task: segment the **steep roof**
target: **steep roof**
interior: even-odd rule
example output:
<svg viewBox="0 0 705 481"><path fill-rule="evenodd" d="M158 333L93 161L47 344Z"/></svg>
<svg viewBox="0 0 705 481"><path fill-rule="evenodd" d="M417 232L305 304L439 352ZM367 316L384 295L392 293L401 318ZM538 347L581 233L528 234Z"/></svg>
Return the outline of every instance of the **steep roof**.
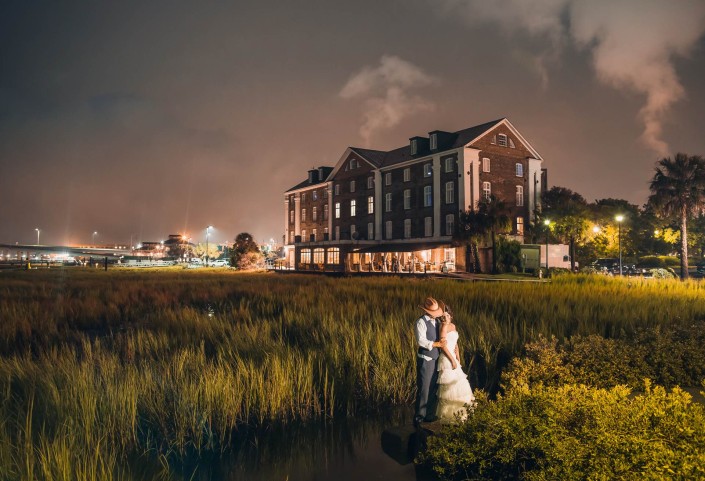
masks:
<svg viewBox="0 0 705 481"><path fill-rule="evenodd" d="M471 142L491 129L504 120L504 118L502 118L452 133L452 137L434 153L442 152L459 148ZM420 152L419 154L412 156L408 145L386 152L381 166L386 167L417 158L428 156L428 152Z"/></svg>
<svg viewBox="0 0 705 481"><path fill-rule="evenodd" d="M376 167L380 167L382 164L387 153L387 152L376 150L367 149L356 147L350 147L350 149L371 163Z"/></svg>
<svg viewBox="0 0 705 481"><path fill-rule="evenodd" d="M310 183L308 179L307 179L292 187L284 192L289 192L293 191L307 187L311 187L325 182L333 170L333 167L320 167L314 170L319 170L321 179Z"/></svg>

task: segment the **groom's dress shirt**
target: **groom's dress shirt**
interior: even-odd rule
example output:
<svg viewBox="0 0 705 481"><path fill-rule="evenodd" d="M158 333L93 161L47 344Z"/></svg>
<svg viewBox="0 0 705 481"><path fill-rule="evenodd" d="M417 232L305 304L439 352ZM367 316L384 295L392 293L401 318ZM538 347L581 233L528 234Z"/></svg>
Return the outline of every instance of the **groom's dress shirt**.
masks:
<svg viewBox="0 0 705 481"><path fill-rule="evenodd" d="M426 320L430 320L431 324L435 327L436 323L435 319L430 316L426 314L418 318L416 325L416 337L417 343L420 347L429 351L433 349L433 341L428 340L426 336L427 327ZM433 360L432 358L418 352L417 356L423 359L429 361Z"/></svg>

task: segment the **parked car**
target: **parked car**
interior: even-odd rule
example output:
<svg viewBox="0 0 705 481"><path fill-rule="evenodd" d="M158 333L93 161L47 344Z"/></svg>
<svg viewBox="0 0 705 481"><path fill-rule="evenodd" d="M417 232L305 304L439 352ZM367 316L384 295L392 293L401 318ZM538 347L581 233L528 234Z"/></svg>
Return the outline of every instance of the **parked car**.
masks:
<svg viewBox="0 0 705 481"><path fill-rule="evenodd" d="M209 264L214 267L229 267L229 263L228 260L224 259L218 259L211 261Z"/></svg>

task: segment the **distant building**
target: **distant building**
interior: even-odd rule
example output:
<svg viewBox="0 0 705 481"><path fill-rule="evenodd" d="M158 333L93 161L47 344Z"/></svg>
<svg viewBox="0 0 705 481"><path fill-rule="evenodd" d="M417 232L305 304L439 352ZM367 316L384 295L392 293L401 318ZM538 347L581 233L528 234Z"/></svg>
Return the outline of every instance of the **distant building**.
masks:
<svg viewBox="0 0 705 481"><path fill-rule="evenodd" d="M389 151L372 150L353 147L347 148L334 167L320 167L309 171L307 179L286 191L284 196L286 260L290 268L302 270L366 271L383 271L466 270L464 248L455 248L452 243L460 212L476 205L483 196L494 195L511 206L513 235L521 241L545 187L545 172L541 167L543 159L510 122L505 118L455 132L433 131L426 137L411 137L408 145Z"/></svg>

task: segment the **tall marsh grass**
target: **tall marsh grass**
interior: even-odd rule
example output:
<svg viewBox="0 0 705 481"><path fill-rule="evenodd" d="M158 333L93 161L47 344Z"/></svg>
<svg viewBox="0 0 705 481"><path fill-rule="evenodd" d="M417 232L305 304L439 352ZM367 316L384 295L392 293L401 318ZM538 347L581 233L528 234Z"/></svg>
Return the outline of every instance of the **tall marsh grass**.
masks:
<svg viewBox="0 0 705 481"><path fill-rule="evenodd" d="M496 389L500 369L528 343L541 335L562 338L592 334L620 338L643 328L698 323L705 319L705 283L629 280L579 276L559 278L550 283L468 283L391 278L331 278L315 276L174 271L148 272L55 271L0 272L0 479L135 479L124 464L125 457L157 452L165 459L222 452L230 447L240 431L248 427L341 416L412 402L415 375L413 325L420 312L417 306L429 294L452 305L461 335L462 355L475 388Z"/></svg>

